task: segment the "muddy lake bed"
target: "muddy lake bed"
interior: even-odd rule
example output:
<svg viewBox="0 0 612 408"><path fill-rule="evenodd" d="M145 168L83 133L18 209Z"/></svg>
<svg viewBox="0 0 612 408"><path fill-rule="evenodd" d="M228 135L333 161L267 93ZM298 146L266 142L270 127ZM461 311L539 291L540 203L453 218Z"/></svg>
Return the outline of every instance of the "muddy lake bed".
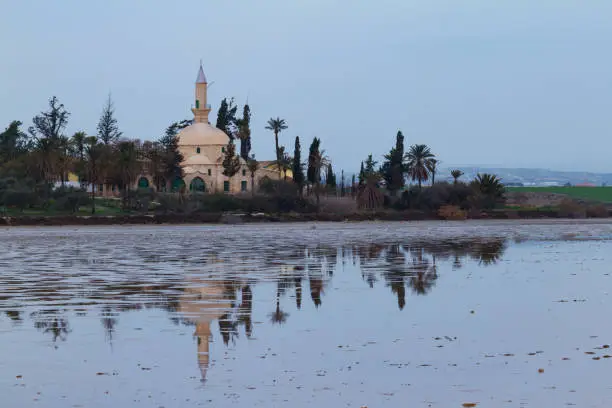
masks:
<svg viewBox="0 0 612 408"><path fill-rule="evenodd" d="M187 226L16 227L0 229L0 391L3 407L189 407L193 406L280 407L563 407L606 407L612 405L612 328L607 323L612 311L612 221L520 221L307 223Z"/></svg>

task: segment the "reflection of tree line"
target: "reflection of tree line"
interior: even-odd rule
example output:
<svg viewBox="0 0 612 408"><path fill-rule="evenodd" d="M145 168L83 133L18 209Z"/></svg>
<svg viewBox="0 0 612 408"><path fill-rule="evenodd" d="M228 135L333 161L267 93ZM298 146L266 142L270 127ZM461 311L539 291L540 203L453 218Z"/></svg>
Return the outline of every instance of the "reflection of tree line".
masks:
<svg viewBox="0 0 612 408"><path fill-rule="evenodd" d="M484 266L498 262L505 248L505 241L501 239L481 240L432 241L384 244L354 245L339 247L325 246L314 248L286 248L282 251L266 251L262 264L253 266L254 276L228 272L233 266L231 259L222 264L223 279L212 281L206 278L206 271L200 272L204 279L198 283L205 286L211 284L222 288L220 297L227 303L227 308L214 312L223 341L227 345L238 336L239 330L242 326L248 339L253 333L252 311L253 295L251 287L265 277L272 277L276 283L276 308L269 313L271 323L284 323L290 315L281 308L281 299L292 291L297 311L302 308L303 296L303 281L308 281L311 302L318 308L323 304L322 296L326 283L333 275L335 268L350 263L361 270L363 279L372 287L379 279L383 279L397 297L400 310L404 308L407 287L416 295L425 295L432 290L438 277L438 265L442 262L451 262L454 269L462 267L466 260L473 260ZM181 277L166 275L166 282L151 285L139 280L100 285L91 298L103 305L99 317L108 341L113 339L120 312L154 308L169 311L174 324L194 325L194 316L185 316L181 311L182 303L194 301L185 295L190 291L191 281L187 286ZM71 304L31 313L30 317L39 331L50 334L54 342L58 340L65 340L71 329L62 311ZM4 314L17 324L23 321L22 312L18 310L7 310ZM51 298L58 289L50 285L43 290L39 288L37 294L44 298ZM104 304L105 299L113 300L113 304ZM3 296L2 301L10 300L10 296ZM79 306L83 310L92 303ZM205 303L206 299L196 300Z"/></svg>

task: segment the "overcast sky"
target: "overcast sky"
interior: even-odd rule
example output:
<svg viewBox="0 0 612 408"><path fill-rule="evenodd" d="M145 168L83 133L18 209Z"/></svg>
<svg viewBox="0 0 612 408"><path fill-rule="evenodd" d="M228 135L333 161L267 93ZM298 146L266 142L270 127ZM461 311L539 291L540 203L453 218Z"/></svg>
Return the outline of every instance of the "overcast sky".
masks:
<svg viewBox="0 0 612 408"><path fill-rule="evenodd" d="M211 85L208 98L215 110L223 97L235 97L240 106L248 99L253 113L252 132L257 159L271 159L274 154L273 135L264 129L267 118L279 116L287 121L289 129L281 134L281 142L292 152L295 135L300 135L304 149L316 135L337 168L353 172L369 152L380 158L393 145L396 132L401 129L408 143L427 143L445 165L491 165L509 167L540 167L568 170L612 171L612 1L608 0L223 0L109 0L101 1L65 0L0 0L0 91L0 127L5 128L11 120L20 119L28 127L33 116L46 108L49 96L56 95L72 114L67 134L81 129L93 134L105 100L110 91L115 102L119 124L126 137L155 140L171 122L192 117L193 89L200 58Z"/></svg>

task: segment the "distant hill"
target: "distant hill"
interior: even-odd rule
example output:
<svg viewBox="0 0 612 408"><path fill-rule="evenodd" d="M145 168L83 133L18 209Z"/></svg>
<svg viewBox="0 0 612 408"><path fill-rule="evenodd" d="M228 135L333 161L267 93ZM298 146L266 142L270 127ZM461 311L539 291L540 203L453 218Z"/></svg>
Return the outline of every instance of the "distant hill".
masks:
<svg viewBox="0 0 612 408"><path fill-rule="evenodd" d="M527 186L547 186L564 185L568 183L572 185L585 184L591 184L599 186L604 185L608 185L612 186L612 173L573 172L567 171L557 171L545 169L513 168L470 167L453 167L452 169L461 169L465 174L463 179L472 179L479 173L490 173L498 175L505 183L520 184ZM444 169L440 169L438 177L440 180L445 179L452 180L450 173L451 169Z"/></svg>

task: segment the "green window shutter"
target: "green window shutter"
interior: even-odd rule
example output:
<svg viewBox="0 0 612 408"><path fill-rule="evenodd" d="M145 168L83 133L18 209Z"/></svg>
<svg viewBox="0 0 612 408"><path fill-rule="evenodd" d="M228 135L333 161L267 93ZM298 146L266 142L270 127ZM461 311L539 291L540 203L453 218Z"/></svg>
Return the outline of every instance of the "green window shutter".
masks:
<svg viewBox="0 0 612 408"><path fill-rule="evenodd" d="M229 192L230 190L230 185L229 181L224 181L224 192Z"/></svg>
<svg viewBox="0 0 612 408"><path fill-rule="evenodd" d="M243 192L247 191L247 181L241 181L241 191Z"/></svg>
<svg viewBox="0 0 612 408"><path fill-rule="evenodd" d="M196 109L199 109L200 105L199 100L196 100Z"/></svg>

